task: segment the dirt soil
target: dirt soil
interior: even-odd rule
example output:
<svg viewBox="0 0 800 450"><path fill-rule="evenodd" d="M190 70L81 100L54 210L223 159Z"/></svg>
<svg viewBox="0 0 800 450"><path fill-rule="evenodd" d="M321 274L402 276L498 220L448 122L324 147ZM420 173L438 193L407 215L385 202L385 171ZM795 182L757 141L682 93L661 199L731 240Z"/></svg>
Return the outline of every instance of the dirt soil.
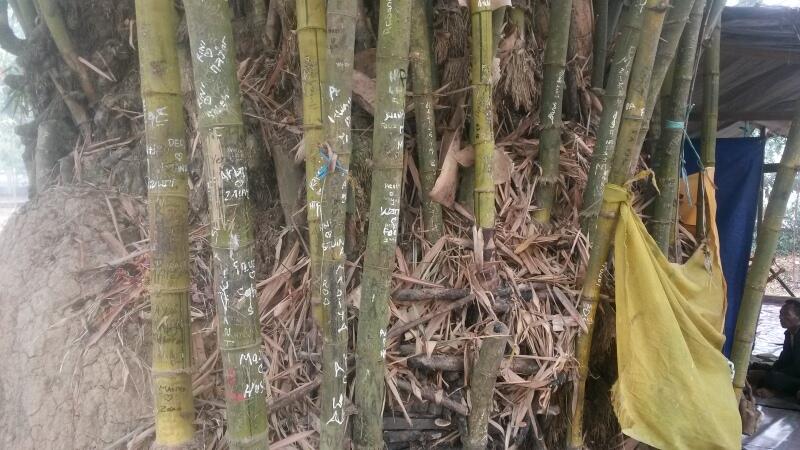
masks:
<svg viewBox="0 0 800 450"><path fill-rule="evenodd" d="M94 330L87 330L87 310L98 306L96 296L108 283L111 270L86 270L102 266L116 257L111 245L99 237L103 232L114 234L115 230L104 195L97 191L73 188L50 189L35 201L18 208L0 234L0 394L0 449L82 449L105 448L137 427L147 423L152 414L145 362L150 358L137 349L146 338L146 331L137 328L113 329L85 351L85 343Z"/></svg>

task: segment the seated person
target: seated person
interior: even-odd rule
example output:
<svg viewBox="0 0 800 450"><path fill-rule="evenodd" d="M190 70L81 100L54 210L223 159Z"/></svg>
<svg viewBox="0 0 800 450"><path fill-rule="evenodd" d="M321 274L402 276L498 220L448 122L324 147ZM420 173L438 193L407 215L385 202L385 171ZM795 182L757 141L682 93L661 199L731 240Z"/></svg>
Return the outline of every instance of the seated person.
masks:
<svg viewBox="0 0 800 450"><path fill-rule="evenodd" d="M756 390L756 395L763 397L769 397L775 395L788 395L800 399L800 300L789 298L781 308L779 316L781 326L786 329L783 349L778 359L766 373L761 373L754 377L755 384L760 388Z"/></svg>

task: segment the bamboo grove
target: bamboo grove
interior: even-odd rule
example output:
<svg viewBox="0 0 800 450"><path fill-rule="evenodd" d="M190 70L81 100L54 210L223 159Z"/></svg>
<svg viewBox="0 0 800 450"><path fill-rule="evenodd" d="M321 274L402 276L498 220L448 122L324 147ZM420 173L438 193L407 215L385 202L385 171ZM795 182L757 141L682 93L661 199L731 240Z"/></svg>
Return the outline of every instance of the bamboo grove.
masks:
<svg viewBox="0 0 800 450"><path fill-rule="evenodd" d="M521 47L503 48L509 35L536 35L531 11L501 1L471 0L460 3L469 26L468 80L458 95L471 106L459 115L441 104L449 87L440 80L441 50L435 46L434 0L383 0L378 3L371 130L369 208L361 213L368 224L364 252L353 261L346 252L356 181L354 145L354 100L365 96L357 82L360 2L353 0L296 0L293 4L302 112L300 153L305 162L305 229L298 233L308 255L307 293L320 343L317 404L319 449L383 449L385 405L399 398L398 389L458 414L460 445L468 449L486 449L493 437L498 375L519 348L510 326L496 313L503 288L520 296L513 276L497 271L499 258L524 252L526 248L509 249L498 242L499 219L511 209L506 195L498 189L499 158L510 144L497 137L504 121L495 96L498 60L523 54ZM594 0L590 98L598 95L600 107L586 108L595 138L576 222L589 243L578 302L569 305L577 331L571 362L574 378L566 447L578 449L585 445L586 386L597 312L608 287L609 260L619 206L604 196L608 186L625 187L648 176L637 175L646 141L656 186L648 227L663 253L676 261L677 204L681 159L697 74L703 72L702 164L713 167L719 103L721 0ZM203 152L219 351L224 376L226 437L231 448L268 448L270 444L268 398L271 394L262 334L255 276L255 241L249 174L253 166L245 146L245 129L231 10L227 0L184 0L200 148ZM156 444L164 446L191 446L195 435L189 297L187 141L176 36L180 17L172 2L136 0L136 21L147 152L151 258L150 285L153 331L153 384ZM419 208L421 238L440 252L448 239L448 218L456 209L430 195L446 171L461 173L460 187L472 198L457 205L470 220L472 241L457 241L470 256L475 284L455 287L447 313L460 312L477 326L470 328L472 347L453 362L464 373L462 398L388 382L395 367L387 358L388 342L411 332L417 317L400 326L389 321L400 286L417 280L408 275L397 282L404 208ZM558 0L546 7L548 26L541 52L542 82L538 111L526 112L537 139L528 159L537 177L524 213L530 224L528 242L551 232L563 213L558 205L565 183L559 168L568 149L566 110L569 70L574 54L576 0ZM800 115L793 125L759 237L735 338L736 390L742 390L760 304L800 155ZM95 98L95 90L51 0L35 0L67 66L74 71L86 98ZM350 281L358 267L358 307L350 308ZM470 152L471 164L447 159ZM267 11L259 11L258 27L265 26ZM28 2L14 2L24 18ZM413 113L413 137L405 126ZM458 146L464 128L468 145ZM411 185L419 189L413 198L407 194Z"/></svg>

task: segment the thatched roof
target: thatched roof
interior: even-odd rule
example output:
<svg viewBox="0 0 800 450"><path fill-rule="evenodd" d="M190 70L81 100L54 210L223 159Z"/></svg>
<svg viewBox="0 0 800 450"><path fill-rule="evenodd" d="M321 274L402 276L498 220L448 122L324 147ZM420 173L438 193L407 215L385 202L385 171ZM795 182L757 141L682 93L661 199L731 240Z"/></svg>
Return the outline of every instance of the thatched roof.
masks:
<svg viewBox="0 0 800 450"><path fill-rule="evenodd" d="M765 126L774 132L785 134L793 114L796 101L800 99L800 9L781 7L729 7L724 10L722 21L720 93L719 114L721 135L741 136L740 122L749 121ZM702 75L700 75L694 92L695 117L699 119L702 109Z"/></svg>

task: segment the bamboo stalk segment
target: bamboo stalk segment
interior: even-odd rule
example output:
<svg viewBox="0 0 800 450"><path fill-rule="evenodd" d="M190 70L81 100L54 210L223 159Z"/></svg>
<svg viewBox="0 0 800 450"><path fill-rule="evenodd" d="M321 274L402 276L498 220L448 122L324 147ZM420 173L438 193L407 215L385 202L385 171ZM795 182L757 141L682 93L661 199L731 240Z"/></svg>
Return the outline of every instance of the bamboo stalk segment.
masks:
<svg viewBox="0 0 800 450"><path fill-rule="evenodd" d="M480 350L470 375L469 389L471 406L467 420L467 434L463 441L465 450L483 450L487 448L488 442L488 427L490 416L492 411L494 388L500 367L504 357L504 353L508 338L509 329L500 321L488 325L487 329L490 335L483 338Z"/></svg>
<svg viewBox="0 0 800 450"><path fill-rule="evenodd" d="M659 163L656 179L660 191L655 200L651 225L651 234L664 254L668 256L668 251L675 228L681 150L684 141L688 104L694 78L698 49L698 42L706 0L696 0L688 24L685 28L675 62L670 105L664 105L666 114L659 146Z"/></svg>
<svg viewBox="0 0 800 450"><path fill-rule="evenodd" d="M91 102L96 101L96 95L95 90L89 77L88 68L79 61L79 57L67 29L60 7L55 0L37 0L41 16L49 31L61 55L68 67L76 73L79 79L81 87L84 93Z"/></svg>
<svg viewBox="0 0 800 450"><path fill-rule="evenodd" d="M405 105L410 33L411 0L385 0L380 2L378 42L377 47L377 97L373 141L373 166L368 238L362 278L361 297L356 349L358 357L358 368L356 372L354 398L359 413L354 422L353 437L357 449L383 449L382 423L383 419L386 330L389 317L388 307L395 257L404 167L404 135Z"/></svg>
<svg viewBox="0 0 800 450"><path fill-rule="evenodd" d="M319 286L321 262L321 237L319 213L321 205L322 179L316 174L324 164L321 154L324 139L323 120L323 98L326 58L326 13L324 0L296 0L297 38L300 61L302 90L304 135L303 140L303 149L305 156L307 214L310 261L310 282L312 287ZM311 288L309 292L311 299L313 317L319 326L324 327L322 320L322 307L319 288Z"/></svg>
<svg viewBox="0 0 800 450"><path fill-rule="evenodd" d="M743 296L736 325L731 356L735 369L733 384L737 397L740 397L745 385L748 367L763 297L769 276L769 271L774 257L786 210L800 166L800 102L797 108L779 166L761 226L759 227L753 261L748 272Z"/></svg>
<svg viewBox="0 0 800 450"><path fill-rule="evenodd" d="M214 280L213 285L217 308L219 344L225 379L227 440L231 448L264 448L268 446L265 383L263 376L262 343L255 286L255 255L247 170L248 158L244 143L244 133L239 82L236 75L236 62L230 9L227 0L184 0L192 58L198 114L198 127L204 151L204 165L208 193Z"/></svg>
<svg viewBox="0 0 800 450"><path fill-rule="evenodd" d="M35 27L35 19L37 16L36 10L33 4L33 0L11 0L12 7L18 16L20 24L22 27L25 34L26 38L30 37L32 31Z"/></svg>
<svg viewBox="0 0 800 450"><path fill-rule="evenodd" d="M353 85L353 68L357 6L356 0L332 0L328 2L327 21L328 25L327 42L327 81L323 96L326 116L325 129L327 166L323 180L322 204L319 213L322 265L320 276L319 294L322 301L322 320L323 334L321 402L320 449L339 449L345 447L346 418L345 407L348 366L348 340L345 263L345 233L348 193L349 162L352 150L351 127L351 100ZM298 14L304 11L298 8Z"/></svg>
<svg viewBox="0 0 800 450"><path fill-rule="evenodd" d="M189 215L186 142L182 92L176 42L177 14L173 3L156 0L136 0L136 7L141 87L144 108L146 147L148 162L148 200L151 254L150 285L153 349L152 370L155 417L156 445L168 447L188 447L192 441L194 432L194 413L192 391L191 327L189 309Z"/></svg>
<svg viewBox="0 0 800 450"><path fill-rule="evenodd" d="M609 175L609 182L618 185L623 185L628 179L632 164L637 161L641 147L637 146L638 134L642 128L645 111L645 103L660 36L664 21L667 3L663 0L648 0L645 6L642 24L641 41L632 66L626 100L626 105ZM618 204L603 200L597 220L596 232L593 238L581 296L580 312L587 325L588 331L579 334L576 347L576 355L579 377L577 383L576 396L577 404L572 417L569 444L571 448L580 448L583 444L582 432L585 388L594 323L601 287L601 273L607 259L618 217Z"/></svg>
<svg viewBox="0 0 800 450"><path fill-rule="evenodd" d="M594 0L593 5L595 17L593 59L592 82L593 87L599 89L603 89L605 85L605 74L608 42L609 8L608 0Z"/></svg>
<svg viewBox="0 0 800 450"><path fill-rule="evenodd" d="M582 231L586 234L592 235L592 228L600 209L603 191L608 175L609 166L616 143L627 88L630 76L630 72L639 44L645 0L637 0L623 12L622 23L622 32L617 42L610 70L606 89L603 95L603 110L598 128L596 144L592 156L586 188L583 195L581 218L582 218Z"/></svg>
<svg viewBox="0 0 800 450"><path fill-rule="evenodd" d="M412 56L410 60L415 104L415 114L417 129L416 138L419 163L420 180L422 187L422 213L426 240L434 243L442 236L443 230L442 210L440 204L431 199L429 195L438 176L438 154L435 115L435 102L434 93L436 88L435 71L432 55L432 34L433 4L431 0L413 0L412 14L411 49Z"/></svg>
<svg viewBox="0 0 800 450"><path fill-rule="evenodd" d="M718 25L711 34L703 63L704 70L703 79L704 84L703 95L703 115L700 158L704 167L715 167L715 156L718 121L719 97L720 57L720 28ZM696 234L698 239L704 238L707 226L705 222L705 195L699 195L697 203L697 214ZM702 190L702 183L697 187Z"/></svg>
<svg viewBox="0 0 800 450"><path fill-rule="evenodd" d="M533 218L537 223L546 224L550 223L559 175L559 165L561 142L563 96L565 84L565 72L572 8L572 0L560 0L551 4L549 22L549 33L544 56L544 75L540 123L542 128L538 161L542 172L535 190L537 208L533 213Z"/></svg>

